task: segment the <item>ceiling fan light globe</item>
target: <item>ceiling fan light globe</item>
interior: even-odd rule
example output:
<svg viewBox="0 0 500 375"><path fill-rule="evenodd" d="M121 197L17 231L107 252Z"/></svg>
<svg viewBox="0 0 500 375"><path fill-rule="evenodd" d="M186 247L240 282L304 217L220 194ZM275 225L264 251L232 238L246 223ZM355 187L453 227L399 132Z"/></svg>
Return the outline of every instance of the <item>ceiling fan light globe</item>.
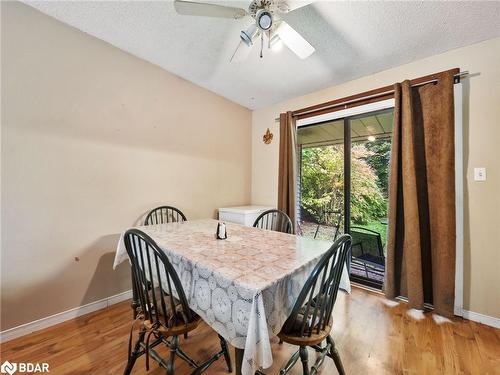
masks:
<svg viewBox="0 0 500 375"><path fill-rule="evenodd" d="M248 46L251 46L253 43L253 39L257 36L258 32L258 30L254 23L245 30L240 31L240 36L241 40Z"/></svg>
<svg viewBox="0 0 500 375"><path fill-rule="evenodd" d="M273 23L273 18L271 12L265 9L260 9L256 15L256 19L258 27L262 30L266 31L270 29Z"/></svg>
<svg viewBox="0 0 500 375"><path fill-rule="evenodd" d="M252 45L252 41L250 37L246 34L246 31L241 31L240 33L240 37L243 42L248 46L250 46Z"/></svg>

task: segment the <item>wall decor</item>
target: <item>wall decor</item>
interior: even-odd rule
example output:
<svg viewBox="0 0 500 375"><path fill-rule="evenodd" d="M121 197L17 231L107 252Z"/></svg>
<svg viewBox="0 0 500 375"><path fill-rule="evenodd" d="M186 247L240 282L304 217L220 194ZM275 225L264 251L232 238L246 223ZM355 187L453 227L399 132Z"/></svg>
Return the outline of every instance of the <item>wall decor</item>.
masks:
<svg viewBox="0 0 500 375"><path fill-rule="evenodd" d="M272 141L273 137L273 133L271 133L269 128L267 128L267 130L265 134L263 136L263 142L266 144L270 144Z"/></svg>

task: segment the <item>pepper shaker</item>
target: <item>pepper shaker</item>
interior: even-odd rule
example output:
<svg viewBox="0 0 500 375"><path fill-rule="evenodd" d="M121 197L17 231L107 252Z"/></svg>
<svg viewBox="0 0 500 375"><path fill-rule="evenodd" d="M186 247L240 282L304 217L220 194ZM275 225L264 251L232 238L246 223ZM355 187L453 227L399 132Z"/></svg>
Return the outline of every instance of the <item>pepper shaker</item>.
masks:
<svg viewBox="0 0 500 375"><path fill-rule="evenodd" d="M216 234L217 239L227 239L227 235L226 226L224 222L218 222Z"/></svg>

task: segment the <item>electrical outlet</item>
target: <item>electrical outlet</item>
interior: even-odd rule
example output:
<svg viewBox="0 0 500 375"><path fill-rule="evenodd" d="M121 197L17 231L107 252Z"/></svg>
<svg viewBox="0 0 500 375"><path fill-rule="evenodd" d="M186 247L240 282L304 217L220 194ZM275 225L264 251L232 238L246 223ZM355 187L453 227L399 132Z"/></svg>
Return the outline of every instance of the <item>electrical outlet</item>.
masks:
<svg viewBox="0 0 500 375"><path fill-rule="evenodd" d="M486 168L482 167L480 168L474 168L474 181L486 181L487 177L486 176Z"/></svg>

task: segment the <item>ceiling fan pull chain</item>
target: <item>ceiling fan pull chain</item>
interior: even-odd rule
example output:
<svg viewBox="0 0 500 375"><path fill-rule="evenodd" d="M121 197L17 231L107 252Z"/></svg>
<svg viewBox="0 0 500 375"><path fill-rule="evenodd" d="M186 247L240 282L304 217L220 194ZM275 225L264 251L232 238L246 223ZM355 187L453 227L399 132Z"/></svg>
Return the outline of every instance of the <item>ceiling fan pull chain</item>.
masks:
<svg viewBox="0 0 500 375"><path fill-rule="evenodd" d="M262 52L264 49L264 33L260 33L260 58L262 58L263 57Z"/></svg>

